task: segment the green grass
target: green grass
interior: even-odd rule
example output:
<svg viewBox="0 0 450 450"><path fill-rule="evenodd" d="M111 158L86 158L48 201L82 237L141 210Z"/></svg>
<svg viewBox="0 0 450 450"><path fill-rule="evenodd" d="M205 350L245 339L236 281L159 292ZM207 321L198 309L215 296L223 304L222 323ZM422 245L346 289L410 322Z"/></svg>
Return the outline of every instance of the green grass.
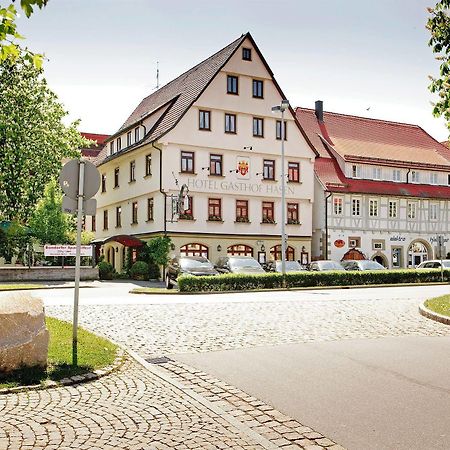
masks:
<svg viewBox="0 0 450 450"><path fill-rule="evenodd" d="M72 366L72 324L54 318L46 317L46 324L50 334L50 338L48 356L48 365L47 370L33 368L21 369L7 375L0 375L0 389L21 386L39 384L47 380L57 381L67 377L83 374L112 364L116 356L117 346L109 341L81 328L78 329L78 366Z"/></svg>
<svg viewBox="0 0 450 450"><path fill-rule="evenodd" d="M446 295L442 296L430 299L425 302L425 306L429 309L439 314L447 316L450 316L450 295Z"/></svg>
<svg viewBox="0 0 450 450"><path fill-rule="evenodd" d="M20 290L39 289L44 288L47 286L40 284L42 285L36 284L0 284L0 291L16 290Z"/></svg>

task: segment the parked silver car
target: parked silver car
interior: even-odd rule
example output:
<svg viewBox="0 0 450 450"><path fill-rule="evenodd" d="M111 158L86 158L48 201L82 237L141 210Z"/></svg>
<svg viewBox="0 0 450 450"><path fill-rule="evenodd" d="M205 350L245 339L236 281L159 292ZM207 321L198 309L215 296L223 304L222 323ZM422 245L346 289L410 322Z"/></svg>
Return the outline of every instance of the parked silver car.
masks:
<svg viewBox="0 0 450 450"><path fill-rule="evenodd" d="M228 273L251 274L255 274L266 273L262 267L257 260L252 257L248 256L229 256L225 257L220 257L215 267L219 273Z"/></svg>
<svg viewBox="0 0 450 450"><path fill-rule="evenodd" d="M375 261L369 260L344 260L340 262L345 269L351 271L355 270L357 271L372 270L385 270L386 268L382 265Z"/></svg>
<svg viewBox="0 0 450 450"><path fill-rule="evenodd" d="M441 261L439 260L429 260L423 262L416 267L418 269L440 269L441 267ZM442 261L442 265L444 269L450 269L450 260L446 259L445 259L443 260Z"/></svg>
<svg viewBox="0 0 450 450"><path fill-rule="evenodd" d="M329 260L317 260L319 261L314 261L310 263L309 268L310 271L341 271L345 270L342 265L338 262Z"/></svg>

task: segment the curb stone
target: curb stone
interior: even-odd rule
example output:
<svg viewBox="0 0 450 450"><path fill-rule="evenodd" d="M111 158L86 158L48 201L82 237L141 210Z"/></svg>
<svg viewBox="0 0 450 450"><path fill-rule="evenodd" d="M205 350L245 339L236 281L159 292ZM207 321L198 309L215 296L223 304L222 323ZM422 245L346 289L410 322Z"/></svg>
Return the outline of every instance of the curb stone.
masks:
<svg viewBox="0 0 450 450"><path fill-rule="evenodd" d="M34 390L42 390L59 387L80 384L101 378L112 373L120 368L124 362L126 353L121 347L118 347L116 357L111 365L83 374L61 379L60 381L46 380L41 384L0 389L0 395L23 392Z"/></svg>
<svg viewBox="0 0 450 450"><path fill-rule="evenodd" d="M450 325L450 316L445 316L435 312L429 309L425 306L425 302L419 305L419 313L423 316L429 319L448 325Z"/></svg>

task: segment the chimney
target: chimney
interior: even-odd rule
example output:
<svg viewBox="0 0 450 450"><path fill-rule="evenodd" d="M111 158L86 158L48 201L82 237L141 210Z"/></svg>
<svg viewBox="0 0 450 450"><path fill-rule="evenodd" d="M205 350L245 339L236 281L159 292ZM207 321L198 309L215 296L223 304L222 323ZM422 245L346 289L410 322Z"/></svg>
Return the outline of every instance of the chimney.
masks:
<svg viewBox="0 0 450 450"><path fill-rule="evenodd" d="M319 122L324 122L323 107L323 101L319 100L318 99L315 103L315 114Z"/></svg>

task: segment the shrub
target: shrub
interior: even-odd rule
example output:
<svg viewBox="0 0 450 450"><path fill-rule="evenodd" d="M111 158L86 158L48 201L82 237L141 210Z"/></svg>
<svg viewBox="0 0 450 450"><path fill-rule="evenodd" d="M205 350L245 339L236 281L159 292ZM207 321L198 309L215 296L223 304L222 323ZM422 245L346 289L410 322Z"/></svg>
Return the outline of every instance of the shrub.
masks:
<svg viewBox="0 0 450 450"><path fill-rule="evenodd" d="M99 275L100 279L106 280L110 280L114 278L114 274L115 270L111 264L105 261L101 261L98 265L99 271Z"/></svg>
<svg viewBox="0 0 450 450"><path fill-rule="evenodd" d="M286 273L286 286L290 288L328 286L349 286L382 284L416 283L441 282L441 272L438 268L428 270L394 270L372 271L338 271ZM214 276L190 276L184 275L178 278L178 284L180 292L213 292L281 288L283 279L282 274L278 273L267 273L258 275L229 274ZM450 281L450 270L444 270L444 281Z"/></svg>
<svg viewBox="0 0 450 450"><path fill-rule="evenodd" d="M142 261L136 261L132 266L130 270L130 275L132 279L137 280L148 280L149 278L149 266L146 262Z"/></svg>

